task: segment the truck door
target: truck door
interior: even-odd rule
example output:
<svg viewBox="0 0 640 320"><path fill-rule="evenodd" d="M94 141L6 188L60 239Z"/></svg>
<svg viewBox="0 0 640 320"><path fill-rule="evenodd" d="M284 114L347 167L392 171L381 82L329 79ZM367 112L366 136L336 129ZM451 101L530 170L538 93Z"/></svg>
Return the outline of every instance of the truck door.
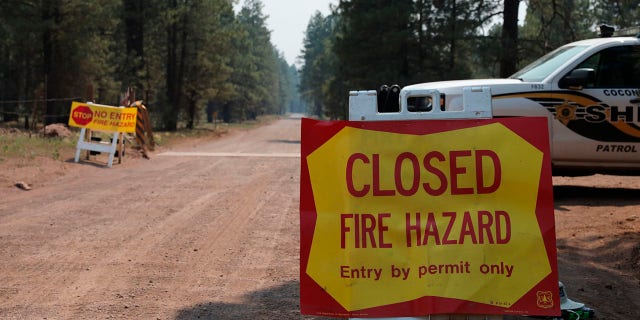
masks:
<svg viewBox="0 0 640 320"><path fill-rule="evenodd" d="M579 158L605 164L609 162L619 164L634 164L635 168L640 165L640 45L626 45L606 48L591 56L577 66L574 70L579 69L589 76L582 84L582 90L574 92L574 96L578 96L580 101L569 102L565 111L566 118L558 118L570 131L583 137L560 139L566 147L562 148L567 152L579 153ZM569 136L569 130L562 130ZM566 88L574 90L580 88ZM572 158L571 154L565 157Z"/></svg>

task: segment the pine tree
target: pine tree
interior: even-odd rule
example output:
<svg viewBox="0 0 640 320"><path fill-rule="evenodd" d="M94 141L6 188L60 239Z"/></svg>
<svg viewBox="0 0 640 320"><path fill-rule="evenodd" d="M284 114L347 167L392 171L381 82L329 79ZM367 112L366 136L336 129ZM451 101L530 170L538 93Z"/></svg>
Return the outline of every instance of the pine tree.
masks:
<svg viewBox="0 0 640 320"><path fill-rule="evenodd" d="M324 17L320 12L316 12L311 18L306 29L302 54L304 64L301 69L300 86L301 97L310 105L310 110L307 110L308 113L321 117L324 115L324 108L326 101L323 89L328 81L333 77L334 69L335 55L333 51L333 42L335 35L335 20L334 16Z"/></svg>

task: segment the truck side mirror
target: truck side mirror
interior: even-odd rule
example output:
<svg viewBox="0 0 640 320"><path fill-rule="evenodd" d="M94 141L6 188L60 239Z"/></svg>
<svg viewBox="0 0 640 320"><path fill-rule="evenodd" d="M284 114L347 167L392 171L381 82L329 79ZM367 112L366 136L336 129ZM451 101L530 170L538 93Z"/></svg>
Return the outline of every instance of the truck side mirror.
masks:
<svg viewBox="0 0 640 320"><path fill-rule="evenodd" d="M595 80L595 73L594 69L590 68L579 68L573 70L567 75L560 80L558 84L560 88L581 89L591 83Z"/></svg>

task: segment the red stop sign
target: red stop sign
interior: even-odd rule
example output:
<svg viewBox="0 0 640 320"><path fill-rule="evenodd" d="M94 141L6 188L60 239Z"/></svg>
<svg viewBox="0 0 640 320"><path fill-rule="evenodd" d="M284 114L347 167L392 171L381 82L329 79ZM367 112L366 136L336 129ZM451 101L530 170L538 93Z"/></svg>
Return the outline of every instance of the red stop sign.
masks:
<svg viewBox="0 0 640 320"><path fill-rule="evenodd" d="M81 126L85 126L86 125L92 121L93 114L91 110L88 106L84 105L82 105L75 108L72 112L71 117L75 122L77 124Z"/></svg>

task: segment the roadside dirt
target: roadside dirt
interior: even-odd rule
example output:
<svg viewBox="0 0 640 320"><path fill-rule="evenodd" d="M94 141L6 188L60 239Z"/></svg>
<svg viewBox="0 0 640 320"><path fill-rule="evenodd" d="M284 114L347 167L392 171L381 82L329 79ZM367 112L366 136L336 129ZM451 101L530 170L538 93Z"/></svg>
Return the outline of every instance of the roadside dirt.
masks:
<svg viewBox="0 0 640 320"><path fill-rule="evenodd" d="M62 155L64 162L38 158L26 165L18 160L0 161L0 319L314 319L299 314L299 228L300 122L296 119L282 119L265 126L249 130L236 130L222 137L193 140L154 152L150 161L129 153L123 163L105 169L106 157L74 164L72 154ZM640 319L640 177L595 176L575 178L554 177L554 189L559 271L570 297L594 309L599 319ZM28 183L32 190L26 191L14 186L19 180Z"/></svg>

